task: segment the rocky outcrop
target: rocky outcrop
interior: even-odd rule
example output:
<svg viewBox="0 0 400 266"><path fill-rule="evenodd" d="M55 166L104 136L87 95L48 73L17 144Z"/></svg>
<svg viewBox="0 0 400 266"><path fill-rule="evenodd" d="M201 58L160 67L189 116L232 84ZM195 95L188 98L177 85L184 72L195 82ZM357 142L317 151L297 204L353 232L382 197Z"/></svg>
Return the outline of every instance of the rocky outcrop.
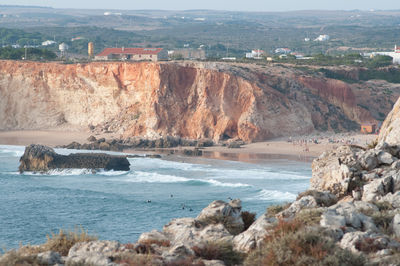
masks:
<svg viewBox="0 0 400 266"><path fill-rule="evenodd" d="M369 86L346 84L340 81L311 76L298 70L278 66L259 68L254 65L247 65L220 63L154 63L148 62L134 63L114 62L64 65L66 64L11 61L0 61L0 129L36 129L70 125L89 127L97 131L119 133L125 139L136 136L148 139L156 139L167 136L195 139L206 138L217 140L232 138L247 141L262 140L273 137L308 133L316 129L340 131L358 129L357 123L374 120L378 112L373 102L381 103L379 113L386 113L386 104L399 93L373 95L372 103L364 103L370 98L360 97L370 90Z"/></svg>
<svg viewBox="0 0 400 266"><path fill-rule="evenodd" d="M388 115L383 124L381 128L378 140L378 145L383 145L383 143L386 143L390 145L396 145L400 144L400 97L392 109L392 110Z"/></svg>
<svg viewBox="0 0 400 266"><path fill-rule="evenodd" d="M24 153L20 159L19 172L30 171L47 171L53 169L78 168L96 169L115 170L128 171L130 166L129 162L125 156L115 156L107 154L91 153L83 154L83 153L64 155L57 154L52 148L46 146L33 144L26 147Z"/></svg>

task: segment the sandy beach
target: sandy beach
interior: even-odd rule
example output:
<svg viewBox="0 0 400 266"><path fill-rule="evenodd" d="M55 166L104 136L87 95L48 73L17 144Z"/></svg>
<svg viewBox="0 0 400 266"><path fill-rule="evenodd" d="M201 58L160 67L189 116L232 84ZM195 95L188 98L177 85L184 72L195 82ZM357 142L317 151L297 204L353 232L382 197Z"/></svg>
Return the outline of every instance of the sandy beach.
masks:
<svg viewBox="0 0 400 266"><path fill-rule="evenodd" d="M338 146L346 144L353 144L362 146L366 146L376 139L376 135L366 135L354 133L343 133L339 134L321 133L320 134L282 138L248 144L244 145L240 148L229 148L219 145L205 148L203 153L205 157L219 159L228 159L244 161L264 160L284 158L298 160L310 161L325 151L331 150ZM65 145L75 141L81 143L88 143L87 139L92 133L87 130L78 129L68 130L64 129L46 130L30 130L8 131L0 131L0 145L21 145L25 146L33 143L47 145L53 147L60 145ZM95 135L97 138L102 137L106 139L116 137L112 134ZM173 148L173 150L179 150L184 148Z"/></svg>

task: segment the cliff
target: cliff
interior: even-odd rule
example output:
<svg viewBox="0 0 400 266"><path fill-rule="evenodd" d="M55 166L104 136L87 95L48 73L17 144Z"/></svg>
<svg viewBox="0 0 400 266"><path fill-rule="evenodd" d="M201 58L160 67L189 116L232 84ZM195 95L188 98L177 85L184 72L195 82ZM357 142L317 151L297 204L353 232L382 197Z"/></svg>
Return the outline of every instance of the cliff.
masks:
<svg viewBox="0 0 400 266"><path fill-rule="evenodd" d="M134 63L112 62L106 63L70 64L7 61L0 61L0 130L23 129L45 129L63 125L94 126L97 130L117 132L124 138L139 136L149 138L156 138L160 136L178 136L191 139L210 138L216 140L227 138L239 138L246 141L261 140L274 137L308 133L314 130L333 130L338 131L358 129L357 123L375 120L377 111L373 108L365 108L358 100L354 87L340 81L310 76L300 71L277 66L259 67L248 65L217 63L152 63L148 62ZM390 97L386 95L378 95L387 102Z"/></svg>
<svg viewBox="0 0 400 266"><path fill-rule="evenodd" d="M390 145L394 145L400 143L400 98L399 98L396 103L392 111L390 112L382 125L380 133L378 138L378 142L381 146L385 142Z"/></svg>

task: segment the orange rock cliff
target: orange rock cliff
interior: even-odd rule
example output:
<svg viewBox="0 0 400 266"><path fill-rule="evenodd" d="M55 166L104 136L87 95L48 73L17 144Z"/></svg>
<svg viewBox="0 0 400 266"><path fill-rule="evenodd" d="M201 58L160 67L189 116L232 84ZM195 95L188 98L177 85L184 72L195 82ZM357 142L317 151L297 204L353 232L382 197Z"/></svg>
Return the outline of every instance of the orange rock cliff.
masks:
<svg viewBox="0 0 400 266"><path fill-rule="evenodd" d="M45 129L67 124L82 126L93 126L118 133L125 137L139 136L150 138L168 135L194 139L209 138L216 140L224 138L239 138L246 141L256 141L275 137L309 133L316 129L321 130L348 130L357 128L357 123L367 120L374 120L369 109L361 108L352 89L348 84L340 81L310 77L278 66L274 67L249 69L243 66L220 63L156 63L144 62L136 63L114 62L107 63L67 64L12 61L0 61L0 130L23 129Z"/></svg>

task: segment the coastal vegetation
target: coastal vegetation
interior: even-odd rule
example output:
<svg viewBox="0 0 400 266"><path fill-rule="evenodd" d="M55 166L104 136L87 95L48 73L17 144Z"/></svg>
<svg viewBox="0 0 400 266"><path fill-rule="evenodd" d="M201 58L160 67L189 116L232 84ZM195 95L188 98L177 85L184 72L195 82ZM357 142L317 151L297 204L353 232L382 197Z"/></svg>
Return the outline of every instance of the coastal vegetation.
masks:
<svg viewBox="0 0 400 266"><path fill-rule="evenodd" d="M321 234L321 228L315 225L311 228L307 228L305 223L299 219L295 219L290 221L279 220L277 224L273 227L271 232L264 240L260 247L249 254L244 263L245 266L264 265L337 265L347 265L360 266L365 265L365 258L361 255L352 254L351 252L337 247L332 239Z"/></svg>
<svg viewBox="0 0 400 266"><path fill-rule="evenodd" d="M0 48L0 59L5 59L20 60L25 58L25 54L27 60L44 61L48 61L53 60L57 58L57 56L54 52L47 49L35 48L12 48L11 46L7 46L7 47Z"/></svg>

